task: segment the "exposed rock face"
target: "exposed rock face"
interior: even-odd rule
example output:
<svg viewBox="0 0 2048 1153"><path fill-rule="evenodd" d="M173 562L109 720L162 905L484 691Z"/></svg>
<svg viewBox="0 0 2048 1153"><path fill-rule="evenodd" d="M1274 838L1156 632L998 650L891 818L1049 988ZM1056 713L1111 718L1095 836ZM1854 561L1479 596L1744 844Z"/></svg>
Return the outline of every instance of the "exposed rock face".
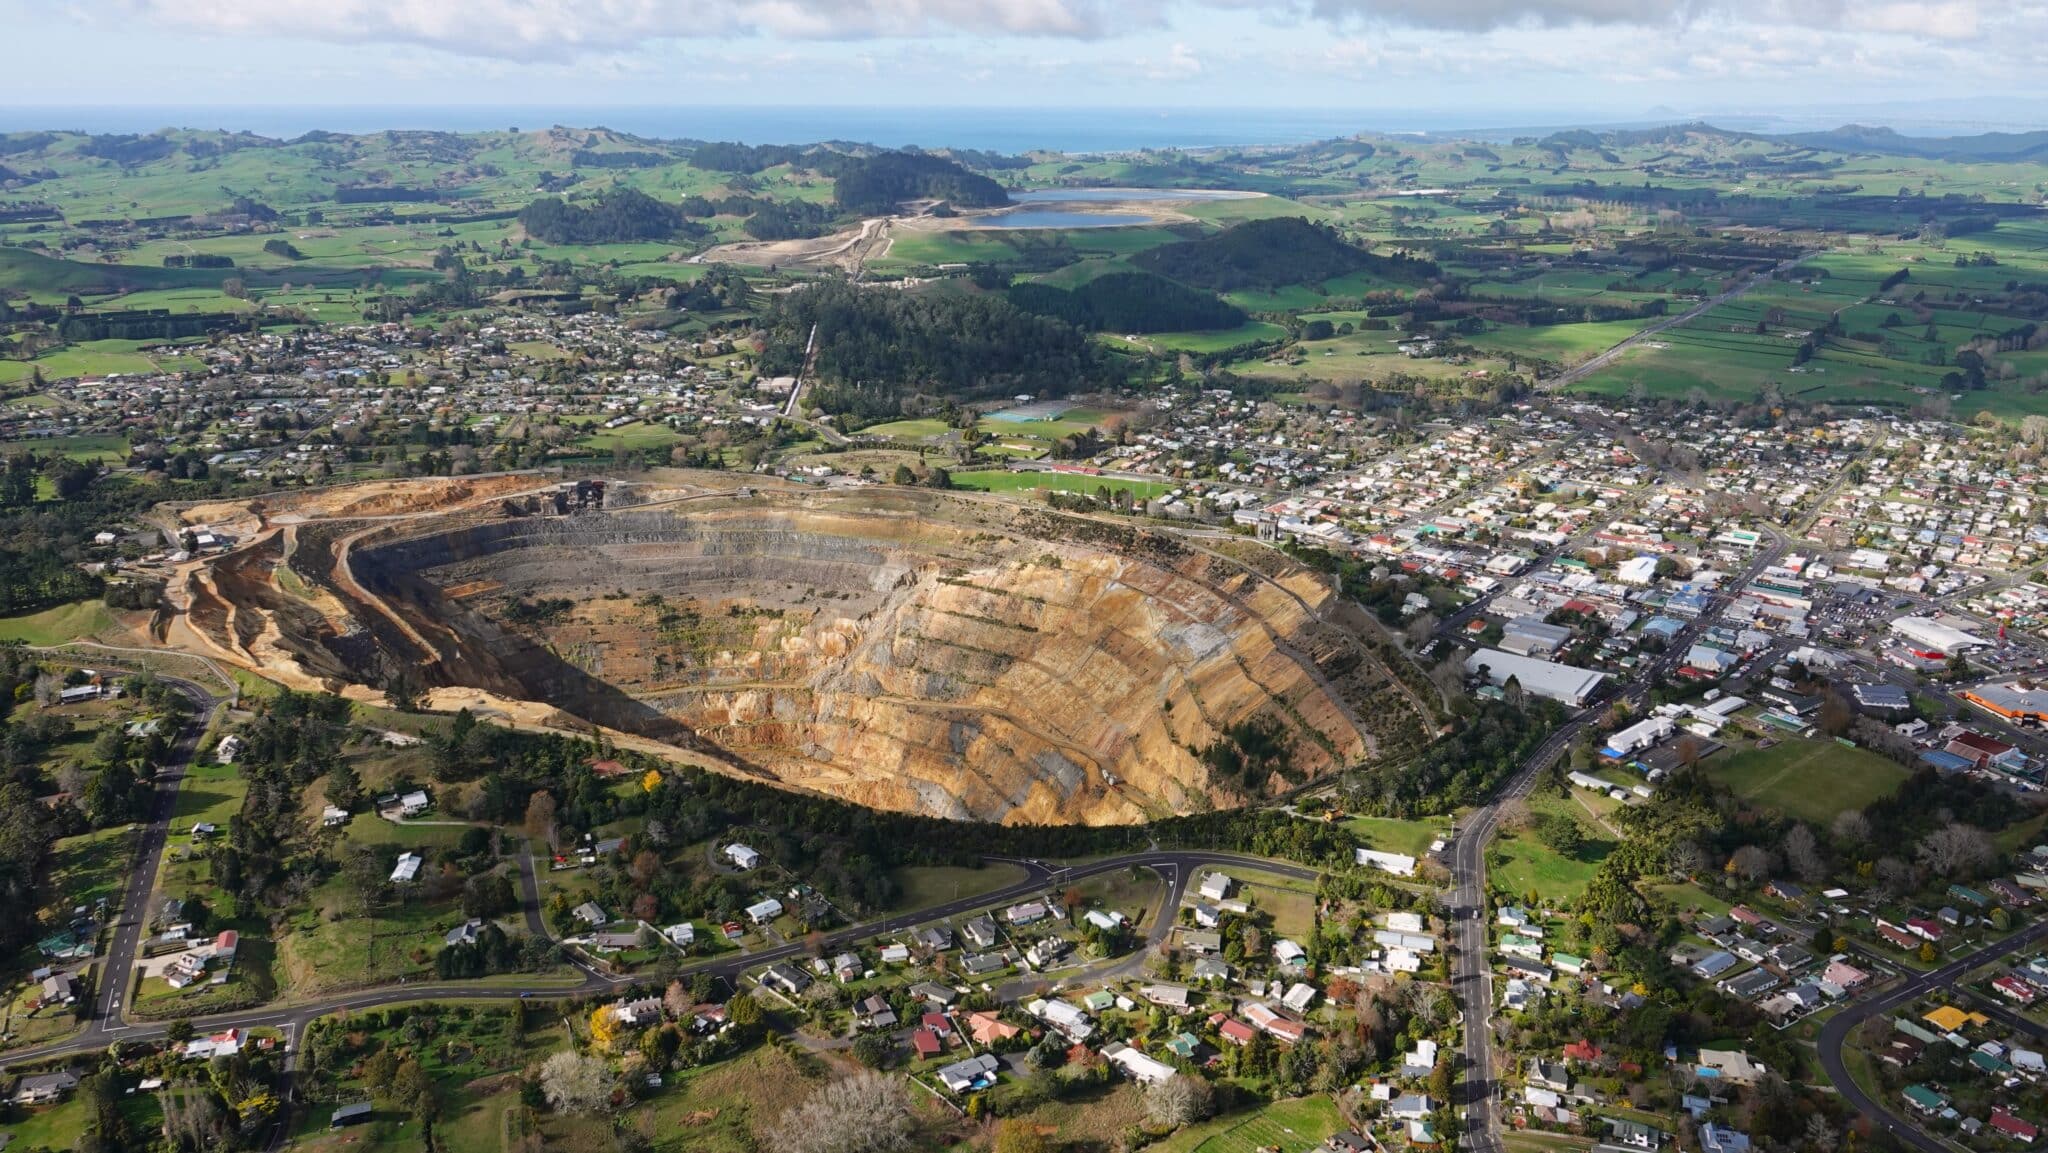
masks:
<svg viewBox="0 0 2048 1153"><path fill-rule="evenodd" d="M601 724L716 756L737 770L883 808L1012 822L1122 822L1230 805L1414 743L1428 723L1357 637L1319 620L1333 595L1322 579L1279 560L1262 573L1169 536L1011 505L887 490L679 504L665 508L390 526L370 533L347 553L347 574L308 572L349 606L362 628L330 631L359 645L363 634L428 681L546 702ZM1233 759L1200 754L1248 722L1284 733L1286 770L1234 770ZM319 560L302 532L299 559Z"/></svg>

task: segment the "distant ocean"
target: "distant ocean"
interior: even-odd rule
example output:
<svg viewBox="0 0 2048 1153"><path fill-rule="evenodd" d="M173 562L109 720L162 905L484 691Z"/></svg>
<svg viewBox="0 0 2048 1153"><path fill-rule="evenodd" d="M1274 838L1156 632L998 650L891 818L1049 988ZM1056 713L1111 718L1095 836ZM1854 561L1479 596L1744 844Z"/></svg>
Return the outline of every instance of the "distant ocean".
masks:
<svg viewBox="0 0 2048 1153"><path fill-rule="evenodd" d="M356 134L392 129L466 130L604 127L644 137L736 141L753 144L796 144L835 140L888 146L964 147L1011 153L1040 149L1080 153L1129 149L1300 143L1370 131L1475 130L1499 123L1499 116L1459 113L1329 109L1113 108L737 107L487 107L483 106L231 107L0 107L0 131L76 129L98 133L145 133L165 127L246 131L286 139L315 129ZM1569 123L1570 117L1561 113L1553 123Z"/></svg>

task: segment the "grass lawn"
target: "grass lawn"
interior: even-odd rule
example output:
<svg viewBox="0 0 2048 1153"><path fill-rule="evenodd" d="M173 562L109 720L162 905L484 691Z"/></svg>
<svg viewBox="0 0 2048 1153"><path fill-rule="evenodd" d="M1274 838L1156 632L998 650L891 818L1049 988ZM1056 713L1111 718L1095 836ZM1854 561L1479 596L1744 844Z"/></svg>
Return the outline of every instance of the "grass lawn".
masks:
<svg viewBox="0 0 2048 1153"><path fill-rule="evenodd" d="M26 615L0 618L0 642L20 642L36 646L52 646L92 636L112 627L115 622L103 602L92 600L74 602Z"/></svg>
<svg viewBox="0 0 2048 1153"><path fill-rule="evenodd" d="M232 765L191 765L182 781L170 826L160 883L169 888L179 882L202 883L210 876L209 867L203 859L206 840L195 840L190 833L195 824L209 823L221 831L214 836L224 836L231 818L239 813L247 792L247 785Z"/></svg>
<svg viewBox="0 0 2048 1153"><path fill-rule="evenodd" d="M56 455L88 461L99 461L116 465L126 463L129 445L125 437L110 435L81 435L74 436L6 441L0 441L0 450L10 454L31 450L42 456ZM4 369L0 369L0 383L4 383ZM0 362L1 365L19 362Z"/></svg>
<svg viewBox="0 0 2048 1153"><path fill-rule="evenodd" d="M665 450L681 440L679 434L666 425L635 422L610 429L595 429L574 443L576 447L597 451L633 450Z"/></svg>
<svg viewBox="0 0 2048 1153"><path fill-rule="evenodd" d="M1313 882L1301 881L1275 874L1233 868L1225 871L1240 883L1239 897L1250 903L1256 912L1264 912L1272 916L1272 932L1282 937L1304 942L1313 931L1316 899Z"/></svg>
<svg viewBox="0 0 2048 1153"><path fill-rule="evenodd" d="M1324 1096L1280 1100L1251 1111L1237 1113L1183 1129L1156 1147L1164 1153L1260 1153L1272 1150L1293 1153L1314 1149L1342 1127L1334 1102Z"/></svg>
<svg viewBox="0 0 2048 1153"><path fill-rule="evenodd" d="M45 902L52 919L59 922L76 906L92 904L102 896L117 903L126 878L131 852L131 836L134 826L124 826L61 839L55 842Z"/></svg>
<svg viewBox="0 0 2048 1153"><path fill-rule="evenodd" d="M1023 880L1026 874L1022 866L998 862L978 868L941 866L907 867L894 870L894 876L901 889L901 896L894 907L901 910L917 910L1006 887Z"/></svg>
<svg viewBox="0 0 2048 1153"><path fill-rule="evenodd" d="M649 1106L657 1150L696 1153L750 1153L759 1147L756 1134L774 1122L783 1110L803 1099L812 1083L823 1080L827 1070L817 1058L784 1048L760 1046L736 1058L672 1078L669 1087L659 1092ZM923 1096L913 1088L912 1097Z"/></svg>
<svg viewBox="0 0 2048 1153"><path fill-rule="evenodd" d="M435 1132L439 1146L454 1153L484 1153L510 1147L504 1135L520 1123L524 1112L515 1073L567 1044L568 1037L560 1022L545 1012L533 1014L523 1037L513 1034L511 1008L490 1007L471 1010L442 1005L429 1010L432 1044L407 1045L398 1023L407 1020L408 1009L387 1010L386 1025L370 1031L378 1039L416 1051L440 1093L441 1113ZM370 1100L377 1107L370 1122L333 1133L327 1127L333 1106L324 1104L301 1112L295 1148L363 1153L367 1150L415 1150L422 1147L418 1124L389 1102L372 1098L357 1079L343 1074L336 1082L340 1101Z"/></svg>
<svg viewBox="0 0 2048 1153"><path fill-rule="evenodd" d="M1691 910L1706 916L1723 915L1732 907L1733 902L1693 881L1680 884L1652 885L1649 890L1656 899L1667 902L1676 910L1680 912Z"/></svg>
<svg viewBox="0 0 2048 1153"><path fill-rule="evenodd" d="M1564 1153L1591 1149L1595 1143L1592 1138L1572 1135L1539 1131L1523 1131L1509 1130L1503 1133L1501 1141L1508 1153Z"/></svg>
<svg viewBox="0 0 2048 1153"><path fill-rule="evenodd" d="M1604 838L1575 804L1548 794L1540 794L1530 802L1535 814L1559 813L1579 823L1585 842L1577 854L1568 857L1541 841L1533 827L1502 838L1488 855L1499 862L1490 875L1494 883L1519 898L1533 890L1542 902L1553 904L1570 901L1583 891L1615 844Z"/></svg>
<svg viewBox="0 0 2048 1153"><path fill-rule="evenodd" d="M1143 926L1157 909L1163 885L1157 873L1144 869L1133 869L1090 878L1076 887L1091 900L1091 906L1123 913L1133 926Z"/></svg>
<svg viewBox="0 0 2048 1153"><path fill-rule="evenodd" d="M1767 749L1748 749L1718 756L1705 763L1710 776L1744 799L1792 817L1824 825L1844 810L1864 807L1894 792L1907 777L1907 771L1889 759L1865 750L1843 746L1831 740L1790 739Z"/></svg>
<svg viewBox="0 0 2048 1153"><path fill-rule="evenodd" d="M54 1106L25 1114L21 1120L0 1127L0 1143L19 1150L42 1148L57 1150L78 1148L92 1118L89 1106L75 1094L71 1099ZM161 1130L162 1116L155 1094L136 1093L122 1098L119 1107L135 1133L152 1133Z"/></svg>
<svg viewBox="0 0 2048 1153"><path fill-rule="evenodd" d="M1051 489L1066 492L1092 494L1099 488L1128 491L1136 498L1150 499L1171 491L1172 486L1159 482L1123 480L1081 474L995 471L953 472L951 476L953 488L989 492L1010 492L1026 490Z"/></svg>
<svg viewBox="0 0 2048 1153"><path fill-rule="evenodd" d="M431 901L419 898L387 901L366 911L347 878L338 874L312 892L312 909L293 916L290 933L281 940L278 953L285 988L295 995L389 983L433 974L433 958L443 946L445 933L463 920L457 900Z"/></svg>
<svg viewBox="0 0 2048 1153"><path fill-rule="evenodd" d="M920 418L903 420L868 426L859 430L859 435L866 436L886 437L904 440L916 440L933 439L944 436L951 428L944 421L933 418Z"/></svg>
<svg viewBox="0 0 2048 1153"><path fill-rule="evenodd" d="M1439 822L1406 820L1375 817L1353 817L1344 821L1344 825L1358 836L1366 847L1380 851L1400 853L1421 857L1426 853L1431 843L1447 832Z"/></svg>

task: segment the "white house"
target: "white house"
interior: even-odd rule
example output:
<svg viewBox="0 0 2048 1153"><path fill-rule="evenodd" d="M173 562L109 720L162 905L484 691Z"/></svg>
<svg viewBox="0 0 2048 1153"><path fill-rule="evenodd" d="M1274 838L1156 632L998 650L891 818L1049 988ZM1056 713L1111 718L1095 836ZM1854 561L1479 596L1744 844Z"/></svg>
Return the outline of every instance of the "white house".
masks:
<svg viewBox="0 0 2048 1153"><path fill-rule="evenodd" d="M1412 876L1416 873L1417 859L1411 856L1362 848L1357 848L1355 852L1355 860L1357 864L1376 868L1398 876Z"/></svg>
<svg viewBox="0 0 2048 1153"><path fill-rule="evenodd" d="M1114 1042L1103 1048L1102 1053L1106 1060L1120 1068L1136 1082L1148 1085L1166 1081L1177 1074L1173 1067L1121 1042Z"/></svg>
<svg viewBox="0 0 2048 1153"><path fill-rule="evenodd" d="M746 908L745 913L755 925L766 924L783 914L784 906L778 898L768 897Z"/></svg>
<svg viewBox="0 0 2048 1153"><path fill-rule="evenodd" d="M419 854L407 851L399 858L390 876L391 883L408 883L416 879L424 859Z"/></svg>
<svg viewBox="0 0 2048 1153"><path fill-rule="evenodd" d="M752 848L742 843L734 843L724 848L724 855L734 866L742 870L750 871L756 868L760 861L760 854Z"/></svg>

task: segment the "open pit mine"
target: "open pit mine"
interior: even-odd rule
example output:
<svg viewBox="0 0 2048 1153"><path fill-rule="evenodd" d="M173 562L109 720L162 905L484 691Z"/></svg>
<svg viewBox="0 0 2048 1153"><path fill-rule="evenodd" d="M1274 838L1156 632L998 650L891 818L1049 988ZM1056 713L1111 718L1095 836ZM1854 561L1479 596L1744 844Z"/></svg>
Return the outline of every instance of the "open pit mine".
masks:
<svg viewBox="0 0 2048 1153"><path fill-rule="evenodd" d="M559 484L533 476L366 486L177 513L233 536L236 547L181 570L156 628L159 641L247 667L288 684L377 699L392 677L405 676L437 707L468 705L512 724L610 734L622 747L885 809L1013 823L1117 823L1246 804L1342 769L1392 758L1423 744L1439 724L1433 691L1328 579L1252 541L1198 537L993 498L884 487L823 490L693 475L674 484Z"/></svg>

